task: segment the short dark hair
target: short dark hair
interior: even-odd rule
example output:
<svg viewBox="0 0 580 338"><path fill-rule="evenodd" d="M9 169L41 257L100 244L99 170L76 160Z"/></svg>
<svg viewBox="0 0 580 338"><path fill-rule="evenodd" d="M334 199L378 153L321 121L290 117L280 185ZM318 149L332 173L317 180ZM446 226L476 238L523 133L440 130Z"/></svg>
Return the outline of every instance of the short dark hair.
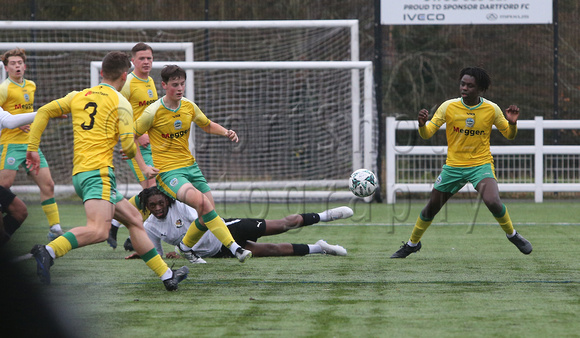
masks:
<svg viewBox="0 0 580 338"><path fill-rule="evenodd" d="M143 42L139 42L132 48L131 52L133 57L135 56L137 52L141 51L150 50L153 54L153 50L151 46Z"/></svg>
<svg viewBox="0 0 580 338"><path fill-rule="evenodd" d="M462 69L460 73L459 80L461 81L464 75L469 75L475 78L476 83L479 88L484 92L488 89L491 84L491 79L487 71L482 68L478 67L467 67Z"/></svg>
<svg viewBox="0 0 580 338"><path fill-rule="evenodd" d="M147 206L149 198L156 195L160 195L164 196L167 200L168 205L170 206L175 203L174 199L168 196L157 188L156 186L155 186L144 189L138 194L139 204L141 210L147 210Z"/></svg>
<svg viewBox="0 0 580 338"><path fill-rule="evenodd" d="M180 67L176 65L167 65L162 69L161 74L161 78L164 83L168 83L171 79L181 78L186 79L186 74L185 70Z"/></svg>
<svg viewBox="0 0 580 338"><path fill-rule="evenodd" d="M102 62L102 74L104 79L111 80L115 80L119 78L125 71L126 73L131 66L130 59L126 53L119 51L112 51L107 54L104 58Z"/></svg>
<svg viewBox="0 0 580 338"><path fill-rule="evenodd" d="M2 63L6 66L8 65L9 57L15 56L20 57L22 58L24 63L26 63L26 57L25 50L20 48L15 48L13 49L8 51L4 53L1 57Z"/></svg>

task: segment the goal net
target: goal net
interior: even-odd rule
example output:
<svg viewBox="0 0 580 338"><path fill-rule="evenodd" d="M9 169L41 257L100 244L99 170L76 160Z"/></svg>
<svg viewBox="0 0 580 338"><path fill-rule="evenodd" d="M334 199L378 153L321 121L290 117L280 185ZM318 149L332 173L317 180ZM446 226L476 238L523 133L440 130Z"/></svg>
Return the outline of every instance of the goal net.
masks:
<svg viewBox="0 0 580 338"><path fill-rule="evenodd" d="M28 49L27 77L37 83L36 108L69 92L90 86L90 64L104 56L103 43L135 43L140 41L176 46L163 48L154 46L157 66L152 73L162 97L159 72L163 64L189 61L187 48L177 46L188 43L195 46L195 61L230 62L259 65L263 62L303 63L303 68L297 65L276 67L206 67L189 65L183 68L191 71L193 94L188 94L212 120L237 131L241 140L238 144L197 131L194 136L194 153L204 174L212 186L225 189L249 189L253 187L283 189L290 187L302 195L311 190L346 190L347 178L352 170L366 165L372 169L376 158L376 116L372 98L372 88L365 87L365 78L372 77L369 64L328 65L358 60L358 31L355 20L279 22L191 22L119 23L115 22L87 23L78 27L71 23L36 23L18 28L0 23L0 40L9 43L47 43L64 46L73 43L87 43L96 47L85 51L43 48ZM52 120L43 137L41 147L49 162L57 190L71 192L72 134L69 121ZM115 166L119 185L135 186L136 182L125 163L116 157ZM31 181L19 174L15 185L30 185ZM311 61L333 61L323 66L305 66ZM337 192L334 197L347 196Z"/></svg>

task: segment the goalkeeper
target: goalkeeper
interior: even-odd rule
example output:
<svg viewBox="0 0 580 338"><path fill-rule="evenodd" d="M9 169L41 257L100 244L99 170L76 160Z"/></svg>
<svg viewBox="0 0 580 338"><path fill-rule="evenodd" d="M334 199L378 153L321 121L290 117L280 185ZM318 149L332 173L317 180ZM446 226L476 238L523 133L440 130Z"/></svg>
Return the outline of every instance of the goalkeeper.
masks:
<svg viewBox="0 0 580 338"><path fill-rule="evenodd" d="M225 222L236 241L245 248L251 251L255 257L280 256L301 256L309 254L325 254L343 256L347 254L346 250L338 245L331 245L320 239L316 244L266 243L256 243L257 239L263 236L277 235L291 230L321 222L327 222L351 217L354 213L349 207L343 206L318 213L295 214L276 220L252 219L242 218L226 219ZM163 194L158 188L152 187L144 190L138 195L143 207L152 213L144 223L147 233L160 255L163 255L162 241L174 245L178 245L186 233L189 227L198 217L197 212L192 208ZM206 263L201 257L233 257L230 251L210 232L206 232L193 248L197 259L193 263ZM125 248L129 251L133 250L130 239L126 239ZM166 258L180 258L175 252L168 252ZM134 253L126 259L139 258L138 254Z"/></svg>

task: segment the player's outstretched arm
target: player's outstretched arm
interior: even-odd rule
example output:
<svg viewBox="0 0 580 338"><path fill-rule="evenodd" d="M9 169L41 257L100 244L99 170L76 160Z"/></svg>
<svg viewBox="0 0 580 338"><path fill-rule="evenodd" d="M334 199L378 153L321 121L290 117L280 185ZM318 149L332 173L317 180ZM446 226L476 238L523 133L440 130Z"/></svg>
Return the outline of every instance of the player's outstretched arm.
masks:
<svg viewBox="0 0 580 338"><path fill-rule="evenodd" d="M232 129L229 130L220 125L219 124L212 121L210 124L202 128L205 132L209 134L220 135L227 137L233 142L238 142L239 140L238 136L235 131L231 130Z"/></svg>

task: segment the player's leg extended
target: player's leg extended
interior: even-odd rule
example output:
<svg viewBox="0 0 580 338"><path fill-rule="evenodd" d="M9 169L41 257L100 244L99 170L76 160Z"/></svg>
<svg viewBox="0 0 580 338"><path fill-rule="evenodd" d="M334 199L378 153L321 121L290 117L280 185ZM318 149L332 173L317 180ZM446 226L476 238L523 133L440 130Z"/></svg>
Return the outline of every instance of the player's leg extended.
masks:
<svg viewBox="0 0 580 338"><path fill-rule="evenodd" d="M97 199L86 200L84 204L87 221L86 225L74 228L47 244L46 248L51 255L53 259L63 256L70 251L77 248L104 241L108 235L109 224L114 212L114 205L108 201Z"/></svg>
<svg viewBox="0 0 580 338"><path fill-rule="evenodd" d="M132 244L135 250L144 260L149 267L160 277L167 272L168 266L157 253L152 242L147 235L142 223L141 216L137 209L130 204L125 198L117 203L115 214L115 218L121 222L126 226L130 233Z"/></svg>
<svg viewBox="0 0 580 338"><path fill-rule="evenodd" d="M304 251L299 254L295 254L293 244L287 243L258 243L249 241L245 244L245 248L251 251L254 257L262 257L285 256L304 255L308 254L307 245Z"/></svg>
<svg viewBox="0 0 580 338"><path fill-rule="evenodd" d="M481 195L484 202L499 224L506 234L506 236L522 253L527 254L531 253L532 249L531 243L515 230L507 208L501 201L497 182L494 178L484 178L477 185L477 190Z"/></svg>
<svg viewBox="0 0 580 338"><path fill-rule="evenodd" d="M313 244L276 243L259 243L251 241L247 241L244 248L250 250L255 257L293 256L304 256L310 254L325 254L339 256L346 256L347 252L346 249L338 245L331 245L320 239L317 243Z"/></svg>
<svg viewBox="0 0 580 338"><path fill-rule="evenodd" d="M301 227L316 224L319 222L328 222L340 219L350 218L353 214L353 210L345 205L318 213L313 213L295 214L287 216L282 219L272 220L267 220L266 230L264 234L266 236L280 234L287 231Z"/></svg>

